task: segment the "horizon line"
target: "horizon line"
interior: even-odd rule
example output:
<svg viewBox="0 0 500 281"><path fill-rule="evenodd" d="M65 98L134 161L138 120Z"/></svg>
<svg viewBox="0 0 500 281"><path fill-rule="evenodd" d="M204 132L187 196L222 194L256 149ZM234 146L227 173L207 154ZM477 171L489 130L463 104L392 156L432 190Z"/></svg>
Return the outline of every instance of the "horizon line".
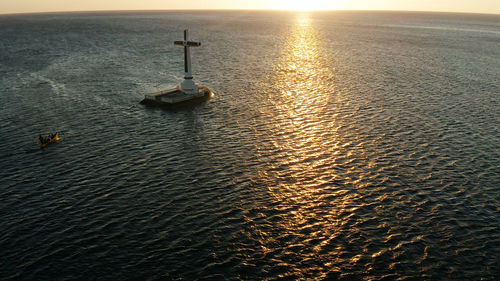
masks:
<svg viewBox="0 0 500 281"><path fill-rule="evenodd" d="M500 13L465 12L463 11L450 11L428 10L383 10L361 9L348 9L308 10L267 9L177 9L143 9L107 10L106 9L100 10L71 10L51 11L29 12L22 12L4 13L0 12L0 16L7 15L19 15L42 14L51 14L74 13L91 13L134 12L158 12L201 11L238 11L261 12L284 12L299 13L312 12L316 13L327 12L397 12L420 13L431 13L454 14L486 15L495 15L499 17Z"/></svg>

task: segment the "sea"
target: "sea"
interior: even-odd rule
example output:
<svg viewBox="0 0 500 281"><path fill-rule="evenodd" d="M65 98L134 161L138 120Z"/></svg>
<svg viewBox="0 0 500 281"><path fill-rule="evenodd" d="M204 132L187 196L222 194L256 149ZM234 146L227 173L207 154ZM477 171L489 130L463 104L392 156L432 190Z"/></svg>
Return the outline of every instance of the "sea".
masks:
<svg viewBox="0 0 500 281"><path fill-rule="evenodd" d="M500 280L500 15L406 12L152 11L0 14L0 280ZM192 106L169 109L141 106L145 94L176 87L183 79L183 48L172 43L183 38L183 29L190 29L190 39L200 41L202 46L191 49L195 82L206 85L216 94L210 100ZM42 149L34 143L39 136L59 132L61 140Z"/></svg>

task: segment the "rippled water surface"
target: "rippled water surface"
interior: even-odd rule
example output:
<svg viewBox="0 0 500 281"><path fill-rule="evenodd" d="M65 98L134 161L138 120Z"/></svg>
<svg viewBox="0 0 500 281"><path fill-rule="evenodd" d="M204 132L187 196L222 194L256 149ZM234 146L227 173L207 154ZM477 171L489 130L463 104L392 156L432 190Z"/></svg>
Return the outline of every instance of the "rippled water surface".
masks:
<svg viewBox="0 0 500 281"><path fill-rule="evenodd" d="M24 15L0 16L0 279L13 280L171 280L249 280L301 279L316 280L500 280L500 16L481 15L405 13L334 12L305 14L266 12L133 12ZM171 111L139 106L144 94L176 86L182 79L182 48L175 47L172 41L182 39L182 30L189 27L193 39L201 40L202 46L192 51L195 81L206 84L217 94L207 103ZM33 143L38 134L60 131L63 140L40 151Z"/></svg>

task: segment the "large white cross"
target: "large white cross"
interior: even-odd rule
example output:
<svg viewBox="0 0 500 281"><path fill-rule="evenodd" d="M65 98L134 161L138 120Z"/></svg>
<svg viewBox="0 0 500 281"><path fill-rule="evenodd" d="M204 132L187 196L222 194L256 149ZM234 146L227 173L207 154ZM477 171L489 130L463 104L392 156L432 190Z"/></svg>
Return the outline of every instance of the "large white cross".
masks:
<svg viewBox="0 0 500 281"><path fill-rule="evenodd" d="M201 45L201 43L196 41L190 41L188 38L189 36L187 28L184 32L184 41L174 41L174 45L183 46L184 48L184 56L185 74L184 78L185 80L181 83L181 87L184 92L189 93L198 93L198 86L192 81L193 77L192 78L191 60L190 47L197 47Z"/></svg>

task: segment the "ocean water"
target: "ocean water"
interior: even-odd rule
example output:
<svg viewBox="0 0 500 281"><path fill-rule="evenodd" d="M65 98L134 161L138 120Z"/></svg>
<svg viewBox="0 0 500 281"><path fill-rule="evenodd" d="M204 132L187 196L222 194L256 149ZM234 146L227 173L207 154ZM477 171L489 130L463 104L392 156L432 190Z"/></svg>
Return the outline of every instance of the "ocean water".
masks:
<svg viewBox="0 0 500 281"><path fill-rule="evenodd" d="M0 280L500 280L500 16L427 13L349 12L200 12L181 11L0 15ZM176 86L183 78L183 49L172 45L188 27L192 38L203 43L192 51L195 81L208 85L216 94L209 102L169 111L139 105L145 94ZM42 150L33 144L38 135L59 131L63 140Z"/></svg>

